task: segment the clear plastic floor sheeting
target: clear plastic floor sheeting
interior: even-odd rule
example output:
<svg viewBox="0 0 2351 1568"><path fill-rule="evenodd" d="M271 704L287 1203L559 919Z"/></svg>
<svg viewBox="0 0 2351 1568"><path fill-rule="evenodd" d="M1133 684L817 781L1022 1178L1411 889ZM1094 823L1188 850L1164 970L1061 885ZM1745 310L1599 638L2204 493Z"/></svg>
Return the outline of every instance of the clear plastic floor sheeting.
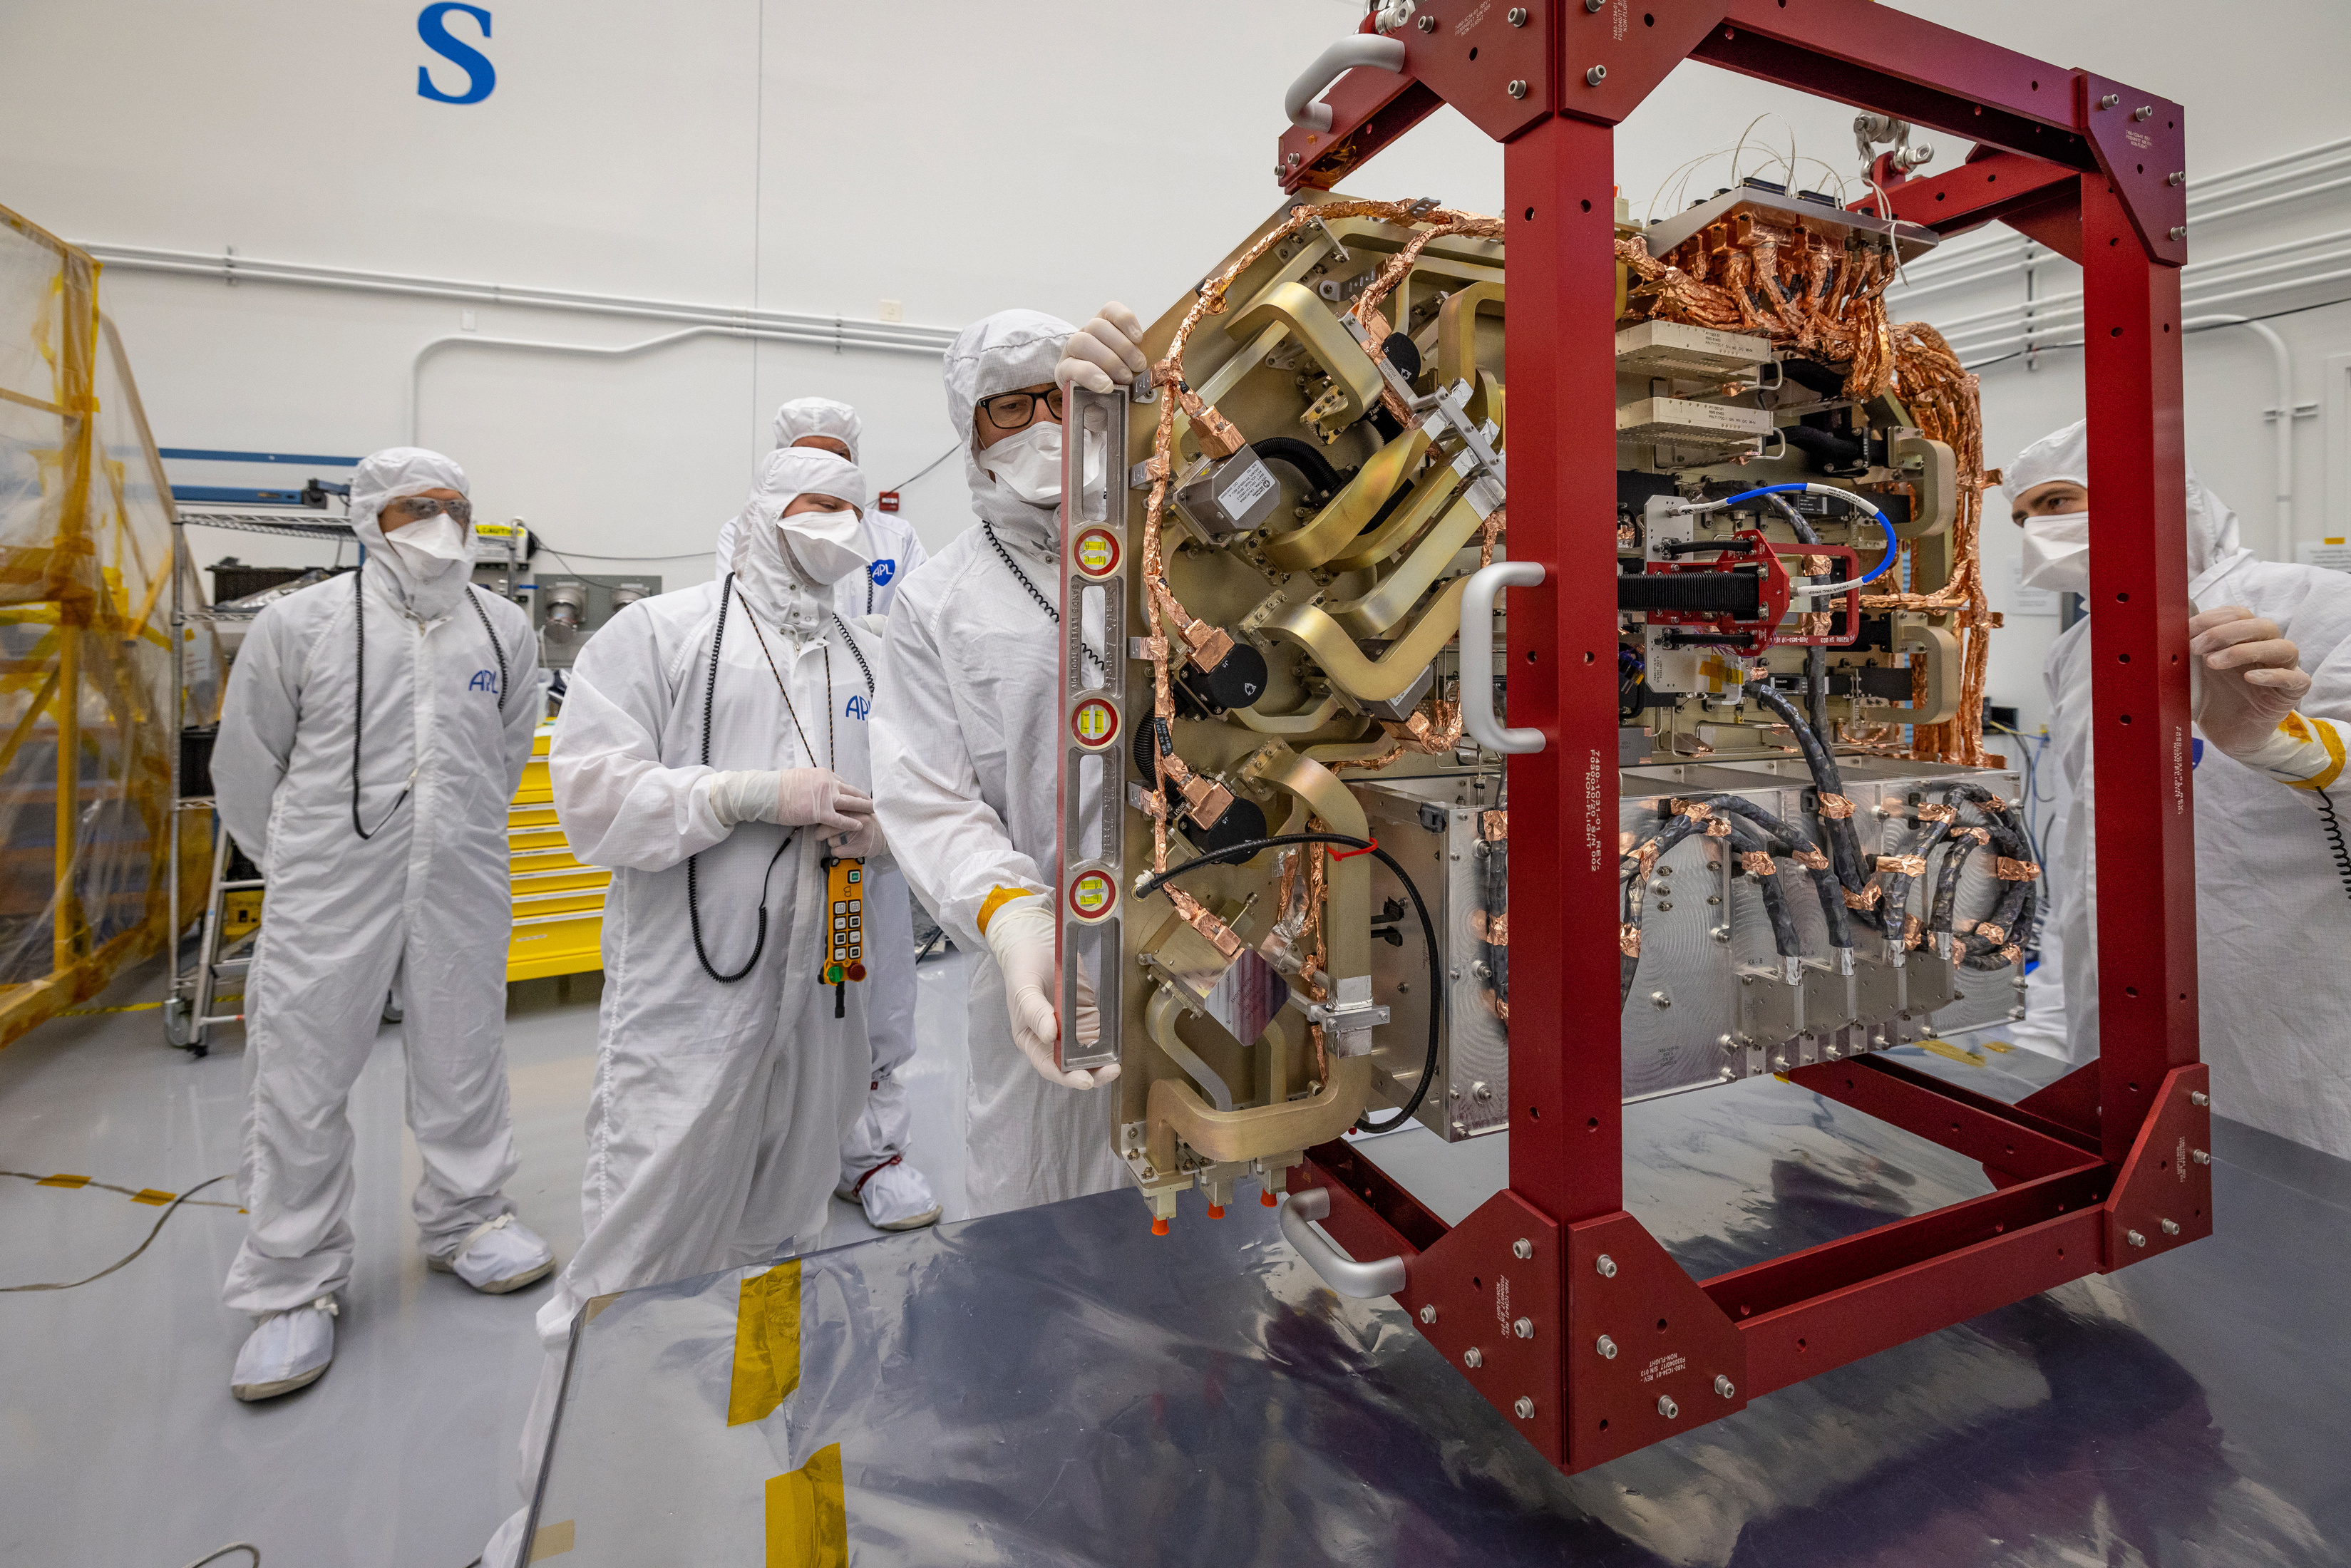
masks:
<svg viewBox="0 0 2351 1568"><path fill-rule="evenodd" d="M2351 1167L2224 1122L2215 1133L2220 1234L2173 1257L2075 1283L1762 1398L1743 1413L1576 1478L1558 1475L1439 1358L1391 1304L1342 1301L1295 1260L1254 1194L1213 1222L1192 1197L1165 1239L1126 1192L860 1243L799 1259L797 1292L783 1294L747 1270L612 1298L579 1333L537 1518L537 1559L580 1568L661 1562L886 1564L1420 1563L1925 1564L2344 1563L2351 1526L2343 1412L2351 1406ZM1628 1193L1687 1267L1707 1273L1984 1190L1980 1171L1895 1130L1770 1081L1677 1101L1628 1124ZM1400 1166L1432 1154L1400 1141L1377 1155Z"/></svg>

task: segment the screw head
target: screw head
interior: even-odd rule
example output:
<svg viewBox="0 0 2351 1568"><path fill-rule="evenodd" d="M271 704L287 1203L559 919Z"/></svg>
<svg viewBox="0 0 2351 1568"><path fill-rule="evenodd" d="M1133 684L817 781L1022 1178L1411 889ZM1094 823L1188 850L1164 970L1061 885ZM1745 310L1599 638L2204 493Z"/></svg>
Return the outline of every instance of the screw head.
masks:
<svg viewBox="0 0 2351 1568"><path fill-rule="evenodd" d="M2199 1108L2209 1107L2210 1101L2209 1094L2205 1092L2199 1091L2192 1091L2190 1096L2191 1103Z"/></svg>
<svg viewBox="0 0 2351 1568"><path fill-rule="evenodd" d="M2097 107L2102 110L2111 109L2117 106L2121 100L2118 94L2110 93L2103 96L2099 100Z"/></svg>
<svg viewBox="0 0 2351 1568"><path fill-rule="evenodd" d="M2187 225L2179 225L2172 227L2169 231L2169 237L2175 241L2183 241L2187 237L2188 230Z"/></svg>
<svg viewBox="0 0 2351 1568"><path fill-rule="evenodd" d="M2191 1157L2195 1163L2200 1166L2209 1166L2211 1161L2211 1156L2209 1151L2201 1149L2191 1150Z"/></svg>
<svg viewBox="0 0 2351 1568"><path fill-rule="evenodd" d="M1678 1406L1670 1396L1659 1396L1656 1407L1660 1415L1669 1419L1678 1416Z"/></svg>
<svg viewBox="0 0 2351 1568"><path fill-rule="evenodd" d="M1584 7L1588 13L1596 13L1603 9L1605 0L1584 0Z"/></svg>
<svg viewBox="0 0 2351 1568"><path fill-rule="evenodd" d="M1515 6L1510 8L1507 14L1507 21L1512 27L1523 27L1528 20L1528 10L1522 6Z"/></svg>
<svg viewBox="0 0 2351 1568"><path fill-rule="evenodd" d="M1515 1257L1520 1260L1531 1259L1533 1249L1531 1240L1521 1237L1513 1242L1512 1252Z"/></svg>
<svg viewBox="0 0 2351 1568"><path fill-rule="evenodd" d="M1584 78L1588 86L1596 87L1604 81L1608 74L1605 65L1594 65L1589 68L1585 74Z"/></svg>
<svg viewBox="0 0 2351 1568"><path fill-rule="evenodd" d="M1604 1278L1614 1278L1617 1272L1617 1266L1610 1256L1604 1253L1598 1256L1595 1261L1596 1271Z"/></svg>
<svg viewBox="0 0 2351 1568"><path fill-rule="evenodd" d="M1481 1367L1483 1359L1481 1351L1477 1347L1473 1346L1465 1351L1463 1359L1466 1366L1472 1368Z"/></svg>
<svg viewBox="0 0 2351 1568"><path fill-rule="evenodd" d="M1525 98L1528 89L1527 83L1522 79L1513 79L1506 86L1509 96L1515 99L1521 99Z"/></svg>
<svg viewBox="0 0 2351 1568"><path fill-rule="evenodd" d="M2161 1228L2165 1234L2174 1236L2180 1234L2181 1228L2177 1221L2168 1218L2163 1218L2160 1222Z"/></svg>
<svg viewBox="0 0 2351 1568"><path fill-rule="evenodd" d="M1728 1399L1735 1397L1736 1390L1732 1382L1726 1375L1718 1375L1713 1383L1714 1391L1720 1396Z"/></svg>
<svg viewBox="0 0 2351 1568"><path fill-rule="evenodd" d="M1426 1304L1418 1311L1419 1321L1424 1324L1433 1324L1437 1319L1437 1308L1433 1304Z"/></svg>
<svg viewBox="0 0 2351 1568"><path fill-rule="evenodd" d="M2136 1248L2143 1248L2147 1246L2147 1239L2142 1233L2135 1229L2126 1231L2126 1239L2128 1244Z"/></svg>
<svg viewBox="0 0 2351 1568"><path fill-rule="evenodd" d="M1432 15L1424 14L1417 20L1417 28L1425 34L1432 33L1436 30L1437 24L1437 18Z"/></svg>
<svg viewBox="0 0 2351 1568"><path fill-rule="evenodd" d="M1535 1412L1534 1401L1529 1396L1522 1396L1518 1397L1514 1403L1513 1411L1520 1419L1531 1419Z"/></svg>
<svg viewBox="0 0 2351 1568"><path fill-rule="evenodd" d="M1669 1009L1672 1005L1672 997L1663 989L1651 992L1649 999L1653 1007L1661 1009Z"/></svg>
<svg viewBox="0 0 2351 1568"><path fill-rule="evenodd" d="M2184 185L2188 180L2185 171L2177 171L2168 174L2166 183L2168 186L2177 187Z"/></svg>
<svg viewBox="0 0 2351 1568"><path fill-rule="evenodd" d="M1610 1336L1604 1334L1598 1337L1595 1347L1599 1354L1604 1359L1614 1359L1618 1353L1618 1347Z"/></svg>
<svg viewBox="0 0 2351 1568"><path fill-rule="evenodd" d="M1287 154L1285 162L1287 167L1293 169L1300 165L1301 156L1299 152L1293 151Z"/></svg>
<svg viewBox="0 0 2351 1568"><path fill-rule="evenodd" d="M1522 1316L1513 1320L1512 1328L1514 1335L1521 1339L1531 1339L1534 1335L1534 1325L1531 1318Z"/></svg>
<svg viewBox="0 0 2351 1568"><path fill-rule="evenodd" d="M2151 118L2155 111L2151 105L2142 105L2133 110L2132 116L2133 121L2144 121Z"/></svg>

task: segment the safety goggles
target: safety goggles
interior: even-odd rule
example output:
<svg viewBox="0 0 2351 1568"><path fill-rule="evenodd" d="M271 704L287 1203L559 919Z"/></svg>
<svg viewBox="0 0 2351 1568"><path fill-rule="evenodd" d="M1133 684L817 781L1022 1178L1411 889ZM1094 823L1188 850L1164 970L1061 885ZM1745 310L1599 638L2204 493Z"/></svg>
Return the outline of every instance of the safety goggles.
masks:
<svg viewBox="0 0 2351 1568"><path fill-rule="evenodd" d="M1033 423L1038 404L1043 403L1051 421L1060 422L1063 417L1064 402L1062 391L1057 387L1046 392L1019 392L1001 394L982 400L980 406L994 427L1000 432L1017 431Z"/></svg>
<svg viewBox="0 0 2351 1568"><path fill-rule="evenodd" d="M438 513L446 513L461 528L470 526L472 512L470 502L462 498L451 500L419 496L397 498L386 504L382 509L384 519L394 527L402 527L424 520Z"/></svg>

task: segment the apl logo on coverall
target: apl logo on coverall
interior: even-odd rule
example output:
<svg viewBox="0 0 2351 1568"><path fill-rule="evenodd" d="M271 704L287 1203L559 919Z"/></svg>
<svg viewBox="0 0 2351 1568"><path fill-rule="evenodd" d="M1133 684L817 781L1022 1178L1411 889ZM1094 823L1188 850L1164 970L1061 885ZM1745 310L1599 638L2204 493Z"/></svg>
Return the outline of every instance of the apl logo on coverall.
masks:
<svg viewBox="0 0 2351 1568"><path fill-rule="evenodd" d="M486 668L476 672L469 682L469 690L488 692L495 695L497 688L497 678L495 672Z"/></svg>

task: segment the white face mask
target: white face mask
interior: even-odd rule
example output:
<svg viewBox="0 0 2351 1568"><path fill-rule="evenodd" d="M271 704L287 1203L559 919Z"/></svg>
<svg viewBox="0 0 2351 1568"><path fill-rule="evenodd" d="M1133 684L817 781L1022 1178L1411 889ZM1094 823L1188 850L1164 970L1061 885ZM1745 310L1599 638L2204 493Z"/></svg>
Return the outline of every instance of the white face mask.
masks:
<svg viewBox="0 0 2351 1568"><path fill-rule="evenodd" d="M2088 515L2085 511L2029 517L2023 524L2022 583L2027 588L2086 594L2089 591L2088 564Z"/></svg>
<svg viewBox="0 0 2351 1568"><path fill-rule="evenodd" d="M1054 505L1061 499L1061 425L1040 420L977 454L977 464L1024 501L1036 505Z"/></svg>
<svg viewBox="0 0 2351 1568"><path fill-rule="evenodd" d="M469 541L466 531L444 512L386 534L385 538L416 570L432 575L441 570L437 563L464 561L469 559Z"/></svg>
<svg viewBox="0 0 2351 1568"><path fill-rule="evenodd" d="M787 547L795 562L818 586L828 586L865 568L871 555L860 513L852 508L834 511L808 510L781 518L778 525Z"/></svg>

